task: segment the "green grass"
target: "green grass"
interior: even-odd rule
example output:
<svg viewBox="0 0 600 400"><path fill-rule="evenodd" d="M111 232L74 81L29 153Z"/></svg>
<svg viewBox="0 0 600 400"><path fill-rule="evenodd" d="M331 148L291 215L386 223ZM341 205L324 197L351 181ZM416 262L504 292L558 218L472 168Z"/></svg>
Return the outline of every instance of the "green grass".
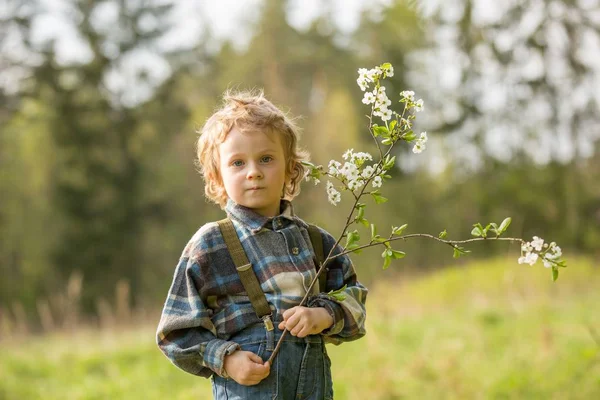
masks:
<svg viewBox="0 0 600 400"><path fill-rule="evenodd" d="M594 341L594 330L600 334L600 270L586 259L571 261L569 268L561 272L558 282L552 284L549 271L538 265L533 267L518 265L512 259L477 262L450 269L419 279L373 285L369 290L367 336L358 341L328 348L333 363L334 391L339 399L600 399L600 342ZM6 340L0 343L0 399L172 399L211 398L210 381L185 374L173 367L155 347L153 336L154 327L123 332L88 332Z"/></svg>

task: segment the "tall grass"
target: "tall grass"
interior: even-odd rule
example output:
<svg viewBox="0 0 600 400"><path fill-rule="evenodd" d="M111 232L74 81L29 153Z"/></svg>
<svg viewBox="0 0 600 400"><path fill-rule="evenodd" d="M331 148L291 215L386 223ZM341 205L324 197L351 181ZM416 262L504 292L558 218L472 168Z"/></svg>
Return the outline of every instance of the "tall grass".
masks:
<svg viewBox="0 0 600 400"><path fill-rule="evenodd" d="M557 282L552 284L549 271L539 266L516 265L513 260L497 260L480 261L442 271L419 279L386 281L371 285L368 303L367 336L359 341L327 347L333 362L334 388L338 399L600 399L600 312L600 272L590 259L572 260ZM0 399L170 399L211 398L210 381L180 372L167 361L154 345L154 331L158 310L150 324L119 331L113 329L65 331L38 338L16 337L0 344Z"/></svg>

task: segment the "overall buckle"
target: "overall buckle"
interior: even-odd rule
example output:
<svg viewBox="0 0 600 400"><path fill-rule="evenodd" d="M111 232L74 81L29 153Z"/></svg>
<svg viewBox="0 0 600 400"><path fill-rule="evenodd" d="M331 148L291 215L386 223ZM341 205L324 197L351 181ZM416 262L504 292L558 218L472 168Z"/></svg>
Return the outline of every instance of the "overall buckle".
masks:
<svg viewBox="0 0 600 400"><path fill-rule="evenodd" d="M274 329L274 325L271 318L272 314L265 315L267 316L262 317L263 322L267 331L273 331Z"/></svg>

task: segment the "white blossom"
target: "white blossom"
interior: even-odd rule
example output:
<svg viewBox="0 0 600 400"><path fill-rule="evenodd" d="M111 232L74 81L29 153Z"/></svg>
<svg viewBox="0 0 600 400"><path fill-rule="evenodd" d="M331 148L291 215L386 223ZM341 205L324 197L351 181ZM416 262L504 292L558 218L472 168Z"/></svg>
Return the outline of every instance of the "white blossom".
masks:
<svg viewBox="0 0 600 400"><path fill-rule="evenodd" d="M423 100L421 99L420 99L416 101L414 107L415 111L418 112L422 111L424 108Z"/></svg>
<svg viewBox="0 0 600 400"><path fill-rule="evenodd" d="M526 264L534 265L538 258L538 254L534 253L526 253L526 255L519 258L518 261L519 264L523 264L528 263Z"/></svg>
<svg viewBox="0 0 600 400"><path fill-rule="evenodd" d="M393 66L390 65L390 66L386 72L386 76L389 77L393 77L394 75L394 71Z"/></svg>
<svg viewBox="0 0 600 400"><path fill-rule="evenodd" d="M357 152L359 153L354 153L351 158L352 161L364 161L369 160L367 161L372 161L372 155L366 152Z"/></svg>
<svg viewBox="0 0 600 400"><path fill-rule="evenodd" d="M428 141L427 133L425 132L421 132L421 133L418 139L417 139L413 148L413 153L417 154L422 152L426 147L425 143Z"/></svg>
<svg viewBox="0 0 600 400"><path fill-rule="evenodd" d="M388 109L384 111L383 110L381 117L381 118L383 121L387 121L391 119L392 115L392 111Z"/></svg>
<svg viewBox="0 0 600 400"><path fill-rule="evenodd" d="M336 205L341 201L341 195L335 188L333 184L329 181L327 181L327 189L328 199L331 204L335 206Z"/></svg>
<svg viewBox="0 0 600 400"><path fill-rule="evenodd" d="M372 175L372 174L375 170L373 166L369 165L364 168L361 174L362 177L366 179Z"/></svg>
<svg viewBox="0 0 600 400"><path fill-rule="evenodd" d="M406 90L400 93L400 96L409 100L414 100L414 91L410 91Z"/></svg>
<svg viewBox="0 0 600 400"><path fill-rule="evenodd" d="M346 160L352 157L353 151L353 149L349 149L342 155L344 156L342 156L344 160Z"/></svg>
<svg viewBox="0 0 600 400"><path fill-rule="evenodd" d="M413 153L418 154L425 150L426 146L420 142L418 140L417 142L412 149Z"/></svg>
<svg viewBox="0 0 600 400"><path fill-rule="evenodd" d="M372 186L375 188L381 187L382 185L382 180L381 176L377 176L373 179L372 183Z"/></svg>
<svg viewBox="0 0 600 400"><path fill-rule="evenodd" d="M549 268L553 267L553 266L562 255L562 250L555 242L545 243L543 239L534 235L532 242L524 242L521 247L522 255L518 260L519 264L529 263L531 266L536 262L538 258L541 258L543 263L544 267Z"/></svg>
<svg viewBox="0 0 600 400"><path fill-rule="evenodd" d="M558 259L562 255L562 251L560 247L555 245L554 246L550 246L550 247L543 257L548 260L554 260Z"/></svg>
<svg viewBox="0 0 600 400"><path fill-rule="evenodd" d="M366 74L368 78L369 79L373 82L374 82L376 77L382 73L382 71L380 67L376 67L374 68L369 70Z"/></svg>
<svg viewBox="0 0 600 400"><path fill-rule="evenodd" d="M329 162L328 169L329 167L328 172L331 175L336 175L341 167L341 163L337 161L333 160L332 160Z"/></svg>
<svg viewBox="0 0 600 400"><path fill-rule="evenodd" d="M347 162L339 169L339 173L345 178L350 181L350 180L354 180L358 178L359 176L359 171L357 166L352 162Z"/></svg>
<svg viewBox="0 0 600 400"><path fill-rule="evenodd" d="M361 78L360 77L357 79L357 83L361 90L364 91L368 88L368 82L365 80L367 79Z"/></svg>
<svg viewBox="0 0 600 400"><path fill-rule="evenodd" d="M353 191L363 186L364 185L364 181L361 179L356 179L354 180L350 180L348 183L348 188Z"/></svg>
<svg viewBox="0 0 600 400"><path fill-rule="evenodd" d="M560 257L562 255L562 251L560 247L558 246L554 246L555 256Z"/></svg>
<svg viewBox="0 0 600 400"><path fill-rule="evenodd" d="M367 105L375 102L376 99L372 92L366 92L364 95L362 102Z"/></svg>
<svg viewBox="0 0 600 400"><path fill-rule="evenodd" d="M534 236L532 242L531 241L531 246L537 250L538 252L542 250L542 245L543 247L544 240L536 236Z"/></svg>

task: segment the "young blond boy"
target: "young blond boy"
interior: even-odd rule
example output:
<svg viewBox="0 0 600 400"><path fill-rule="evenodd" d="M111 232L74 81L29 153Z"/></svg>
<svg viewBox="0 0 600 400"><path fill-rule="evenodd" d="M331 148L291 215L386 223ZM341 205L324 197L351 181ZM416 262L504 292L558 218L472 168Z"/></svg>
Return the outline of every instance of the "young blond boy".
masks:
<svg viewBox="0 0 600 400"><path fill-rule="evenodd" d="M198 161L205 184L205 195L224 209L233 226L270 309L270 315L260 317L250 300L218 223L214 222L203 225L187 244L178 263L157 331L157 345L175 365L189 373L204 377L212 377L214 399L333 399L330 361L325 348L325 342L339 343L364 337L366 288L358 282L350 258L344 255L328 264L326 288L315 285L305 306L298 306L316 273L314 262L315 253L304 221L294 215L291 200L298 194L305 171L301 163L308 155L297 147L297 126L260 93L225 93L223 106L209 118L202 130L197 145ZM284 328L289 331L272 366L267 362ZM329 253L336 239L319 227L325 256ZM345 286L345 300L338 301L325 293ZM339 245L333 253L341 253ZM272 319L275 329L268 327Z"/></svg>

